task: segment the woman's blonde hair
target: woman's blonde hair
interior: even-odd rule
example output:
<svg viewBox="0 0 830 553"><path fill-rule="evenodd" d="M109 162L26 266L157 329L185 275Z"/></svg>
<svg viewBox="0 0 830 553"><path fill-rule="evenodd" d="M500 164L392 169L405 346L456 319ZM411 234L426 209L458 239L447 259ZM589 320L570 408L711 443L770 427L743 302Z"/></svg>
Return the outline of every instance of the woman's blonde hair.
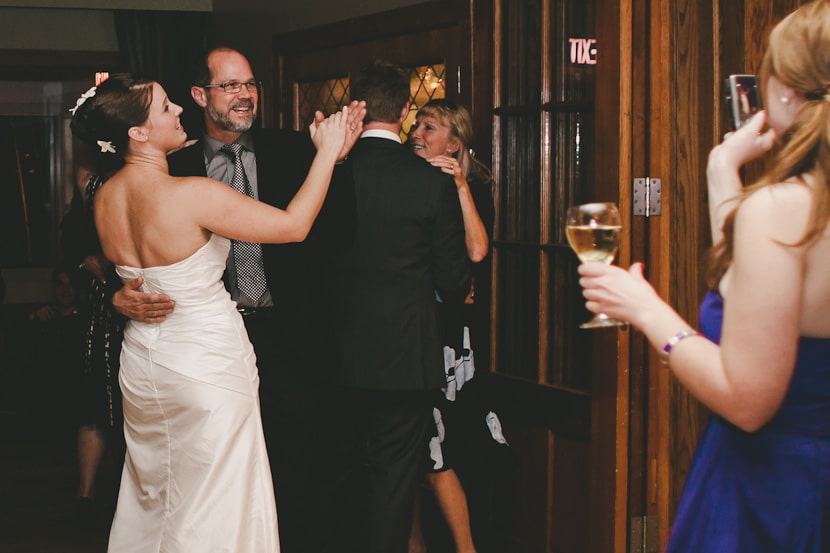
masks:
<svg viewBox="0 0 830 553"><path fill-rule="evenodd" d="M776 152L765 174L755 183L746 187L739 197L735 207L724 220L724 239L712 249L712 262L708 279L709 287L715 288L733 259L735 215L743 200L760 188L811 173L815 181L813 205L809 224L804 235L795 246L807 243L822 232L830 219L830 192L827 187L830 174L830 0L816 0L803 6L789 15L775 26L770 35L759 73L763 92L770 77L774 77L807 101L797 109L791 125L781 134ZM780 101L776 98L765 98L766 103Z"/></svg>
<svg viewBox="0 0 830 553"><path fill-rule="evenodd" d="M470 145L473 139L473 126L470 112L463 106L447 99L432 99L418 110L417 116L433 117L449 128L451 136L459 141L461 147L452 155L457 159L465 177L469 177L471 173L489 176L489 170L472 155Z"/></svg>

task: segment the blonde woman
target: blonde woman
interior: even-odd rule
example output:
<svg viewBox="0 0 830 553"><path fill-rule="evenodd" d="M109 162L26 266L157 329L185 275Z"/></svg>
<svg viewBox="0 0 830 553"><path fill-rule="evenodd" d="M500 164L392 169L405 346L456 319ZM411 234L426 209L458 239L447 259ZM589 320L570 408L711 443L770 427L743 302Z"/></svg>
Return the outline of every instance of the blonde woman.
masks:
<svg viewBox="0 0 830 553"><path fill-rule="evenodd" d="M469 435L484 430L486 409L478 415L467 416L472 409L476 409L473 389L479 383L464 384L473 377L474 368L470 350L474 350L479 366L487 366L489 349L488 330L490 265L489 261L490 243L494 222L494 210L492 194L492 180L489 170L471 155L469 147L473 138L472 118L467 108L445 99L435 99L421 107L408 134L408 144L414 153L453 177L463 217L467 255L473 265L472 287L463 305L448 303L439 305L439 317L442 327L449 392L438 399L434 414L441 438L433 438L430 445L428 481L451 531L458 553L475 553L475 548L467 496L455 468ZM409 545L409 553L420 553L426 550L417 510ZM473 416L479 421L479 429L458 423ZM455 397L465 384L467 390Z"/></svg>

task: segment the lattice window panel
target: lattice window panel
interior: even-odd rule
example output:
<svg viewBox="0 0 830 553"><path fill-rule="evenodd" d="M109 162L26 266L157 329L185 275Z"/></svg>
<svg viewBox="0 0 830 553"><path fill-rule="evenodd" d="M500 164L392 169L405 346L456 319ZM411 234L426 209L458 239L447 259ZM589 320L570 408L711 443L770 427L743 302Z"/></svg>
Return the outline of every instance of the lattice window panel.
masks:
<svg viewBox="0 0 830 553"><path fill-rule="evenodd" d="M298 84L298 105L299 119L302 124L302 128L306 128L313 120L315 111L319 110L328 115L335 112L349 103L349 77L345 76L326 80Z"/></svg>
<svg viewBox="0 0 830 553"><path fill-rule="evenodd" d="M404 68L408 71L410 78L410 89L411 99L410 112L403 124L402 131L402 137L407 134L411 125L414 121L418 110L430 100L444 98L446 94L445 81L445 64L433 64L423 66L408 68Z"/></svg>

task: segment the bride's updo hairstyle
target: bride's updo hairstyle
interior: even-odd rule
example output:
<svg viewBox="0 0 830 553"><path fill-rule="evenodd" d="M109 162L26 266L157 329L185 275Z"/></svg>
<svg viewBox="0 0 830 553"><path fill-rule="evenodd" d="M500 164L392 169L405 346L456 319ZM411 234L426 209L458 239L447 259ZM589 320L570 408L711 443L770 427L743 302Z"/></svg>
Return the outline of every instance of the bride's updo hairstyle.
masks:
<svg viewBox="0 0 830 553"><path fill-rule="evenodd" d="M147 120L152 99L153 81L131 74L114 74L96 88L89 91L80 99L71 123L72 132L96 151L100 153L99 159L103 164L112 166L116 161L122 163L129 142L128 131L131 127L140 126Z"/></svg>
<svg viewBox="0 0 830 553"><path fill-rule="evenodd" d="M762 187L799 177L805 173L811 173L815 182L812 211L806 233L794 246L803 245L821 234L830 220L830 55L830 0L815 0L804 5L777 24L771 33L759 73L761 88L765 92L768 79L773 76L807 100L796 111L791 125L780 135L776 155L759 181L745 188L732 212L726 217L723 228L724 238L712 251L712 263L707 281L714 290L731 263L733 254L734 225L737 208L744 199ZM781 101L777 98L764 98L767 104Z"/></svg>

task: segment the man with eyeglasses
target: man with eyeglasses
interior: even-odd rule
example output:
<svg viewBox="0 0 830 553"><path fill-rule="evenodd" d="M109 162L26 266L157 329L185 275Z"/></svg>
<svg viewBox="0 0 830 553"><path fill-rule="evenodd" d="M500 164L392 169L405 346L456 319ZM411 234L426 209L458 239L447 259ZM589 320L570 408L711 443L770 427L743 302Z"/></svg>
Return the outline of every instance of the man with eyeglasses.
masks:
<svg viewBox="0 0 830 553"><path fill-rule="evenodd" d="M251 341L255 349L260 376L260 404L277 500L282 553L321 552L319 525L328 515L323 506L328 490L326 476L333 473L326 465L327 432L332 431L328 411L328 373L336 362L325 342L331 333L326 278L330 256L350 238L354 219L354 201L350 170L345 166L337 168L325 203L305 243L264 245L234 242L225 275L226 284L242 315ZM168 157L170 172L173 176L201 175L220 180L266 203L285 208L303 183L315 151L307 132L255 128L261 89L245 56L236 50L222 47L208 51L196 66L191 95L196 104L203 109L205 133L199 142ZM113 305L126 316L146 322L159 322L175 308L165 296L140 293L134 280L113 298ZM355 102L350 107L350 114L361 120L365 110Z"/></svg>

